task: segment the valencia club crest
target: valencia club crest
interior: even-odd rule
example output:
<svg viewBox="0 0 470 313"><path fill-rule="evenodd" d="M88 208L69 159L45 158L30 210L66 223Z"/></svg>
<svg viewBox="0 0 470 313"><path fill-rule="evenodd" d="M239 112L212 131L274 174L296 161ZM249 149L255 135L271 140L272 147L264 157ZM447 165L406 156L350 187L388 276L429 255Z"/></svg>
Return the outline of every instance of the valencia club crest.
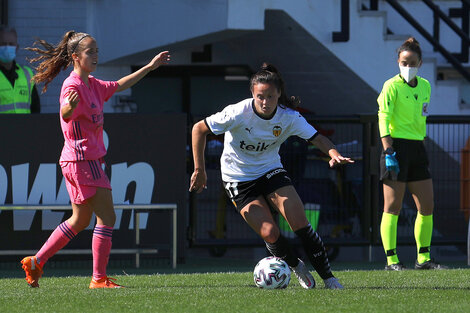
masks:
<svg viewBox="0 0 470 313"><path fill-rule="evenodd" d="M273 135L276 137L280 136L281 132L282 132L282 128L279 126L274 126L273 129Z"/></svg>

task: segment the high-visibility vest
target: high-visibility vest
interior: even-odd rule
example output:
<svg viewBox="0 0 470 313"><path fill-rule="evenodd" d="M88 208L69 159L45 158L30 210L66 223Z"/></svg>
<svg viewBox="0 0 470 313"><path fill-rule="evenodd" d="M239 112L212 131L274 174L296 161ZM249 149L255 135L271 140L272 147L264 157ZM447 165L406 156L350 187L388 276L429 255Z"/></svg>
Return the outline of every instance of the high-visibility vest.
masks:
<svg viewBox="0 0 470 313"><path fill-rule="evenodd" d="M0 70L0 113L31 113L31 97L34 84L31 80L33 73L29 67L25 66L21 66L17 64L16 72L18 76L13 87L7 77Z"/></svg>

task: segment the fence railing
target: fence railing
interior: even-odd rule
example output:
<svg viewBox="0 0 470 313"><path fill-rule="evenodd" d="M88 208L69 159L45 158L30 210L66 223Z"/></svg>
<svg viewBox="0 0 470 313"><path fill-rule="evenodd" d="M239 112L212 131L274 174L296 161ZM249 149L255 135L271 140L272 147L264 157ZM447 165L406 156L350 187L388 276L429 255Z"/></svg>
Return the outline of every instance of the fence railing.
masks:
<svg viewBox="0 0 470 313"><path fill-rule="evenodd" d="M470 74L462 63L468 62L470 41L469 32L469 19L470 1L466 0L461 0L461 8L457 8L451 9L448 17L432 0L423 0L424 4L428 6L433 15L433 33L431 34L426 28L422 26L421 22L415 19L412 14L408 12L406 8L396 0L383 0L389 5L399 14L429 42L433 46L434 50L439 52L467 81L470 81ZM445 46L440 43L440 25L441 19L461 40L461 52L458 54L454 54L448 51ZM379 9L379 0L370 0L368 9L375 11ZM462 24L460 28L452 21L451 17L458 17L462 19Z"/></svg>
<svg viewBox="0 0 470 313"><path fill-rule="evenodd" d="M173 203L167 204L114 204L114 209L133 210L134 216L134 220L135 238L134 247L119 249L112 249L111 254L135 254L135 264L136 268L140 268L140 254L157 254L159 249L153 248L146 248L140 247L140 213L155 210L166 210L171 211L172 223L172 232L170 237L171 243L171 252L170 256L171 260L172 268L176 268L177 264L177 205ZM47 210L72 210L71 205L0 205L0 211L31 210L38 210L42 211ZM0 256L5 255L28 255L36 253L38 250L21 250L17 249L13 250L0 249ZM57 253L60 254L90 254L92 253L91 249L70 249L64 248Z"/></svg>

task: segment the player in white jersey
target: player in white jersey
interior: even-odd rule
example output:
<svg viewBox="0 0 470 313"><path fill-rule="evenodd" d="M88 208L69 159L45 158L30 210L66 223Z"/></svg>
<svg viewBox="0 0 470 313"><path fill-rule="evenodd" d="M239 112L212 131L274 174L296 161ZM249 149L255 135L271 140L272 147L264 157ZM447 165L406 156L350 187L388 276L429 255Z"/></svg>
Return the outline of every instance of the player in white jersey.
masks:
<svg viewBox="0 0 470 313"><path fill-rule="evenodd" d="M333 275L323 243L318 233L313 230L305 215L303 204L281 163L279 153L279 147L289 136L296 135L310 142L331 157L330 166L355 162L349 158L343 157L335 148L331 141L317 132L300 114L292 109L300 102L294 97L288 98L285 93L283 80L275 67L264 63L262 69L252 76L250 86L253 97L227 107L223 110L195 124L192 131L192 144L194 160L194 171L191 177L190 191L200 192L206 187L207 177L205 170L204 153L207 134L212 133L218 135L224 133L224 148L221 159L222 180L228 195L244 219L264 240L268 249L273 255L284 259L296 275L302 287L309 289L315 287L315 281L303 262L295 256L286 239L282 236L270 210L274 209L284 217L292 229L300 238L305 251L315 269L324 281L326 289L342 289L343 287Z"/></svg>

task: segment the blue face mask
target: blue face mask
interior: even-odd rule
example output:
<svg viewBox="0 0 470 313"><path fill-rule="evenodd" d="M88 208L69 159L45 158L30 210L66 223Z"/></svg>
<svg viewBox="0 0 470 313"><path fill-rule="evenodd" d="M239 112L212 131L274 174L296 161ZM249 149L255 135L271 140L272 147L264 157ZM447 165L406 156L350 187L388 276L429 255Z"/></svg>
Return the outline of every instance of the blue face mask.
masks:
<svg viewBox="0 0 470 313"><path fill-rule="evenodd" d="M0 46L0 61L4 63L8 63L11 62L15 59L16 55L16 46Z"/></svg>

